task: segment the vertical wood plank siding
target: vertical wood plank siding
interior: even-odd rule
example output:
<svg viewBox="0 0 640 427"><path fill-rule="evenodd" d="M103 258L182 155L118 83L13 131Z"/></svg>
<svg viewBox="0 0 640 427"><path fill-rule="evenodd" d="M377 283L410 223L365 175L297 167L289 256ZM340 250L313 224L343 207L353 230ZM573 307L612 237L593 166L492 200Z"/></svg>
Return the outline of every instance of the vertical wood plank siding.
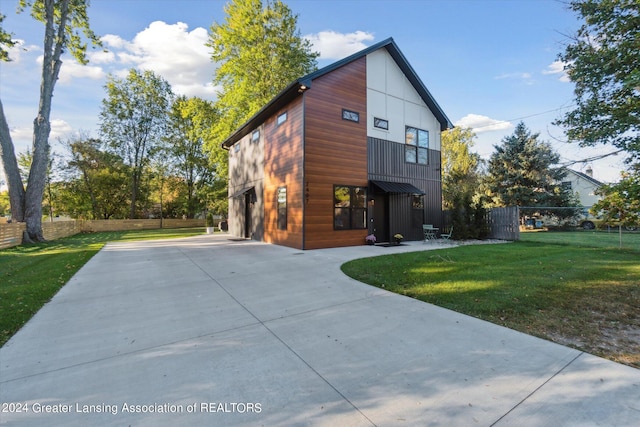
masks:
<svg viewBox="0 0 640 427"><path fill-rule="evenodd" d="M265 122L265 128L264 197L264 221L265 235L264 240L268 242L302 249L303 199L303 162L303 99L301 95ZM278 217L277 204L277 189L282 186L286 186L287 192L287 230L279 230L277 224ZM278 116L286 110L288 119L279 126L276 121Z"/></svg>
<svg viewBox="0 0 640 427"><path fill-rule="evenodd" d="M375 180L410 183L425 192L424 201L424 223L428 223L440 228L443 224L441 205L442 196L441 183L441 153L437 150L429 150L429 165L422 165L405 162L405 144L368 137L368 179ZM391 234L400 233L408 240L422 240L422 222L419 216L412 207L412 198L406 194L390 194L389 199L389 221Z"/></svg>
<svg viewBox="0 0 640 427"><path fill-rule="evenodd" d="M311 88L305 94L305 200L305 235L304 249L310 249L356 245L363 244L368 230L333 230L333 186L337 184L359 186L367 186L367 121L366 98L366 57L363 57L313 81ZM342 108L359 113L360 121L356 123L342 119Z"/></svg>

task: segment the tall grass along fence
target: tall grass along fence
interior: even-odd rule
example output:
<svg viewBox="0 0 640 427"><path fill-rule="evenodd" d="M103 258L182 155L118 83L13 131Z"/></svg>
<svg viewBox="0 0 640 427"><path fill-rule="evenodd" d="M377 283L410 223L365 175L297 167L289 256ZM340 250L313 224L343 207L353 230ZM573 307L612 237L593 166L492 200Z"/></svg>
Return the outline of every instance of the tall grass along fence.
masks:
<svg viewBox="0 0 640 427"><path fill-rule="evenodd" d="M205 223L204 219L161 219L139 219L127 220L77 220L46 222L42 224L44 237L48 240L53 240L83 232L122 231L167 228L181 228L204 227ZM22 244L22 237L26 227L24 223L0 224L0 249L8 248Z"/></svg>

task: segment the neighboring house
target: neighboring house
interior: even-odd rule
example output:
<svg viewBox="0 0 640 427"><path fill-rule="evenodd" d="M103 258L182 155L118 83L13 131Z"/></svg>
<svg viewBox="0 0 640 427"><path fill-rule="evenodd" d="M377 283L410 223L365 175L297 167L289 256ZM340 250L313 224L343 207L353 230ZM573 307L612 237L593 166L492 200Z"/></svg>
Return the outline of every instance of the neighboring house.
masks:
<svg viewBox="0 0 640 427"><path fill-rule="evenodd" d="M440 133L453 126L392 39L390 38L293 82L223 142L222 147L229 150L229 231L231 235L303 249L311 249L365 244L365 235L374 233L379 242L390 241L395 232L403 234L406 240L422 240L422 223L442 224Z"/></svg>
<svg viewBox="0 0 640 427"><path fill-rule="evenodd" d="M584 173L570 169L564 169L568 173L562 182L562 187L570 190L577 195L579 201L582 206L589 208L600 200L600 196L596 195L595 192L603 183L593 178L593 172L589 166Z"/></svg>

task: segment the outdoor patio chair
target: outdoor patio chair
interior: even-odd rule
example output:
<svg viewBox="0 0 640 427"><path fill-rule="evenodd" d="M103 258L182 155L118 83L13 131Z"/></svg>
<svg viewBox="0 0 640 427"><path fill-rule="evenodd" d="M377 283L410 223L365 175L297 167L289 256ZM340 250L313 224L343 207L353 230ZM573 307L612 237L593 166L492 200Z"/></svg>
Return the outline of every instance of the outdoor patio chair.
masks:
<svg viewBox="0 0 640 427"><path fill-rule="evenodd" d="M453 226L451 226L448 233L441 233L440 235L443 240L448 240L451 238L453 231Z"/></svg>

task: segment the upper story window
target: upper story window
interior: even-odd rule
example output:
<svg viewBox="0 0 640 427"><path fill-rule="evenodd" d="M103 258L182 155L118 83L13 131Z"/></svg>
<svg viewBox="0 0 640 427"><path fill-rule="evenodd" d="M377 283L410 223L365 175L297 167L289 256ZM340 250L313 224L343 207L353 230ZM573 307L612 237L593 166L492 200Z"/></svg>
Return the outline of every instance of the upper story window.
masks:
<svg viewBox="0 0 640 427"><path fill-rule="evenodd" d="M251 139L252 142L258 142L260 137L260 132L259 130L255 130L252 134Z"/></svg>
<svg viewBox="0 0 640 427"><path fill-rule="evenodd" d="M374 127L385 130L389 130L389 124L388 120L383 119L375 117L374 118Z"/></svg>
<svg viewBox="0 0 640 427"><path fill-rule="evenodd" d="M234 146L234 152L236 153L240 151L240 144L241 146L240 142L237 142Z"/></svg>
<svg viewBox="0 0 640 427"><path fill-rule="evenodd" d="M359 123L359 113L351 110L343 109L342 112L342 119Z"/></svg>
<svg viewBox="0 0 640 427"><path fill-rule="evenodd" d="M428 164L429 133L428 131L412 127L407 126L405 133L405 161L411 163Z"/></svg>
<svg viewBox="0 0 640 427"><path fill-rule="evenodd" d="M278 126L286 122L287 118L287 113L286 111L279 115L278 114L277 120L277 124Z"/></svg>

